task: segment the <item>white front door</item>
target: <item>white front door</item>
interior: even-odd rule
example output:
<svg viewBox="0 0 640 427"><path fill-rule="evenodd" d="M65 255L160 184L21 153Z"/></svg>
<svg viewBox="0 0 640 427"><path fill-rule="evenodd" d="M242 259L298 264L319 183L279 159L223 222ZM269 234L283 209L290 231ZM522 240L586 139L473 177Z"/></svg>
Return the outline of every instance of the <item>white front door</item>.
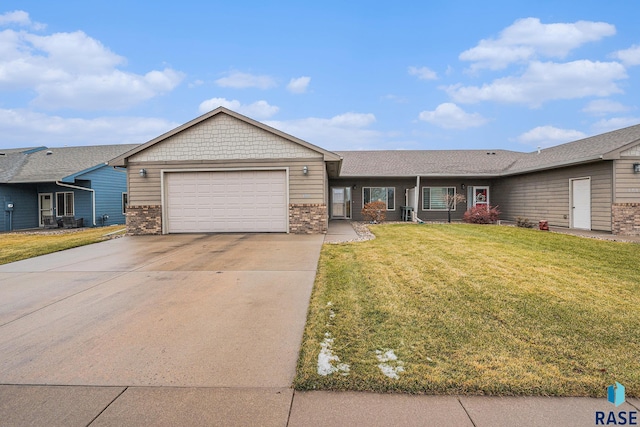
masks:
<svg viewBox="0 0 640 427"><path fill-rule="evenodd" d="M332 218L345 219L351 218L351 187L335 187L331 189L331 212Z"/></svg>
<svg viewBox="0 0 640 427"><path fill-rule="evenodd" d="M345 218L345 199L344 188L332 188L332 213L334 218Z"/></svg>
<svg viewBox="0 0 640 427"><path fill-rule="evenodd" d="M39 226L44 226L44 222L43 217L46 216L53 216L53 197L52 193L39 193Z"/></svg>
<svg viewBox="0 0 640 427"><path fill-rule="evenodd" d="M571 192L572 196L571 207L572 228L584 229L591 230L591 203L590 178L584 178L582 179L575 179L571 180Z"/></svg>

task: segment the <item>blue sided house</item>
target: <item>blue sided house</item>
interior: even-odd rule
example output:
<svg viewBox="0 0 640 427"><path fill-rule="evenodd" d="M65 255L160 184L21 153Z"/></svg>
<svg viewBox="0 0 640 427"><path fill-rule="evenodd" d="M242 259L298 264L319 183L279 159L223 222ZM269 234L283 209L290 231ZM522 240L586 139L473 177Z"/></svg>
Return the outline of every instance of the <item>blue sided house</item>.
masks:
<svg viewBox="0 0 640 427"><path fill-rule="evenodd" d="M136 147L138 145L104 145L74 147L52 148L43 147L0 150L0 204L0 231L9 231L42 227L54 228L60 226L79 226L90 227L125 223L125 213L127 205L127 177L125 171L108 165L108 161Z"/></svg>

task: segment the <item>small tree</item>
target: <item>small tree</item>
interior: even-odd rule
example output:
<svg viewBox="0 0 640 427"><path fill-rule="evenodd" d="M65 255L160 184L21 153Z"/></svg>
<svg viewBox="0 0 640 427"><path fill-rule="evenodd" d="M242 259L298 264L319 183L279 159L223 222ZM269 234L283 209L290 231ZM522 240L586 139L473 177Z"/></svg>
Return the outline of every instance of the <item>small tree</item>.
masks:
<svg viewBox="0 0 640 427"><path fill-rule="evenodd" d="M378 201L365 204L361 212L364 218L370 222L375 223L379 223L385 220L386 214L386 203L382 201Z"/></svg>
<svg viewBox="0 0 640 427"><path fill-rule="evenodd" d="M443 197L447 207L448 217L448 222L451 223L451 211L456 207L458 203L462 203L466 201L466 197L461 194L454 194L448 193Z"/></svg>

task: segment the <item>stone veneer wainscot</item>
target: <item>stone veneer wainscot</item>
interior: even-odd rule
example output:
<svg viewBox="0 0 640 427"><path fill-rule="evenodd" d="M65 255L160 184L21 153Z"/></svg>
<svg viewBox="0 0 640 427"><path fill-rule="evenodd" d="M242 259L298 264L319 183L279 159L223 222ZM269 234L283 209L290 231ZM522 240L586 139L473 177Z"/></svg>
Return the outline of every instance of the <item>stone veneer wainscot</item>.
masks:
<svg viewBox="0 0 640 427"><path fill-rule="evenodd" d="M319 233L326 234L328 225L327 207L325 204L289 204L289 229L291 233L298 234L315 234Z"/></svg>
<svg viewBox="0 0 640 427"><path fill-rule="evenodd" d="M640 236L640 203L616 203L612 205L612 232L617 235Z"/></svg>
<svg viewBox="0 0 640 427"><path fill-rule="evenodd" d="M146 205L142 206L128 206L126 214L126 218L127 234L132 235L153 235L162 234L162 209L160 205Z"/></svg>

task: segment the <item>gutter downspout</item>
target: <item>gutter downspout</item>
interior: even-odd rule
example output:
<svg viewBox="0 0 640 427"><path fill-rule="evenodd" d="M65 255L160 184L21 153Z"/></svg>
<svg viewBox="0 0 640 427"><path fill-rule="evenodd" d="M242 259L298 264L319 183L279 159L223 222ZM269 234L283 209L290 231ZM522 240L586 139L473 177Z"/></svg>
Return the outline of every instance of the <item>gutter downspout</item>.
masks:
<svg viewBox="0 0 640 427"><path fill-rule="evenodd" d="M414 197L415 197L415 207L414 218L414 222L423 223L424 221L420 220L418 216L419 205L420 187L420 177L419 174L416 178L416 189Z"/></svg>
<svg viewBox="0 0 640 427"><path fill-rule="evenodd" d="M95 211L96 213L95 194L95 190L63 183L59 181L56 181L56 185L69 188L86 191L90 191L92 194L92 224L95 228L96 224L96 216Z"/></svg>

